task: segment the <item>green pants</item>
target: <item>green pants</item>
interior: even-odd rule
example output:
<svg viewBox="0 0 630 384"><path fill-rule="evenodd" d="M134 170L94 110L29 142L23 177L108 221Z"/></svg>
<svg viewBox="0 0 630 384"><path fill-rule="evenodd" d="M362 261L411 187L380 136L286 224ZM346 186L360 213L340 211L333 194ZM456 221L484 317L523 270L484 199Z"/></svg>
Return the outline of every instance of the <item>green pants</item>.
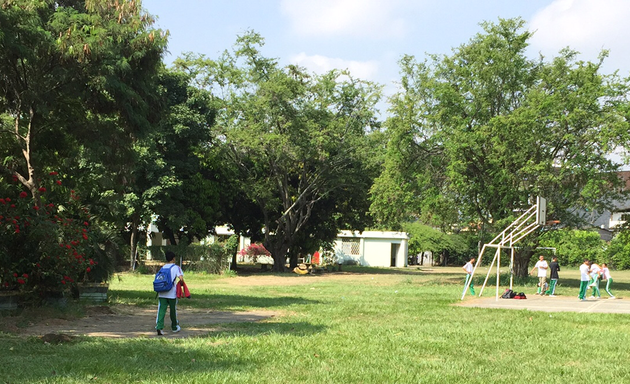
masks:
<svg viewBox="0 0 630 384"><path fill-rule="evenodd" d="M601 294L599 288L599 283L600 281L598 277L596 276L591 279L589 286L592 286L592 296L597 297L601 297Z"/></svg>
<svg viewBox="0 0 630 384"><path fill-rule="evenodd" d="M166 313L167 307L171 308L170 309L170 314L171 326L172 330L176 330L179 324L177 318L177 299L172 299L159 297L158 310L156 321L156 329L161 331L164 327L164 320Z"/></svg>
<svg viewBox="0 0 630 384"><path fill-rule="evenodd" d="M614 297L614 296L610 290L610 286L612 285L613 281L613 279L611 278L609 279L607 279L605 290L606 292L610 297Z"/></svg>
<svg viewBox="0 0 630 384"><path fill-rule="evenodd" d="M468 283L469 279L470 280L469 291L470 289L470 294L474 296L475 294L474 286L473 281L471 278L472 275L468 274L467 273L465 280L465 285L464 289L467 289L465 288Z"/></svg>
<svg viewBox="0 0 630 384"><path fill-rule="evenodd" d="M581 281L580 284L580 288L578 297L580 300L584 300L586 295L586 293L589 283L589 281Z"/></svg>
<svg viewBox="0 0 630 384"><path fill-rule="evenodd" d="M552 279L554 278L550 279L549 289L545 292L545 294L550 295L555 295L555 290L557 283L558 279Z"/></svg>

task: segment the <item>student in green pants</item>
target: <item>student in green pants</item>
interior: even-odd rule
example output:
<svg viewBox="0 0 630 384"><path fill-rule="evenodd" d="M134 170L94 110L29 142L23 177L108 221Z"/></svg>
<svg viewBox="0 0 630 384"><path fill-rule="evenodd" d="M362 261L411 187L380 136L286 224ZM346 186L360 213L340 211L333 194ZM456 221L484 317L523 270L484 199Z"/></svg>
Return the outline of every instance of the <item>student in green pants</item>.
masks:
<svg viewBox="0 0 630 384"><path fill-rule="evenodd" d="M590 279L589 273L590 261L585 258L583 264L579 266L580 274L580 288L578 298L581 301L585 301L586 292L587 290Z"/></svg>
<svg viewBox="0 0 630 384"><path fill-rule="evenodd" d="M471 258L469 262L465 264L462 268L467 273L465 281L465 288L470 279L469 291L470 289L470 294L474 296L475 294L473 281L471 279L474 266L473 265L475 261L475 258Z"/></svg>
<svg viewBox="0 0 630 384"><path fill-rule="evenodd" d="M163 336L164 320L168 308L170 311L171 329L173 333L179 332L181 329L177 317L177 284L174 283L170 291L159 292L158 297L158 309L156 319L156 327L155 327L158 336ZM165 255L167 263L163 266L170 268L171 279L173 282L177 279L182 282L184 281L181 267L174 263L175 255L172 251L167 251Z"/></svg>
<svg viewBox="0 0 630 384"><path fill-rule="evenodd" d="M601 277L602 275L602 280L606 280L606 284L605 289L606 293L610 296L609 299L615 299L615 296L611 293L610 288L613 282L610 272L606 263L603 263L602 266Z"/></svg>
<svg viewBox="0 0 630 384"><path fill-rule="evenodd" d="M560 271L560 267L556 256L553 256L551 264L550 262L549 268L551 272L550 277L550 283L549 288L545 293L551 297L555 297L555 291L559 277L558 272Z"/></svg>

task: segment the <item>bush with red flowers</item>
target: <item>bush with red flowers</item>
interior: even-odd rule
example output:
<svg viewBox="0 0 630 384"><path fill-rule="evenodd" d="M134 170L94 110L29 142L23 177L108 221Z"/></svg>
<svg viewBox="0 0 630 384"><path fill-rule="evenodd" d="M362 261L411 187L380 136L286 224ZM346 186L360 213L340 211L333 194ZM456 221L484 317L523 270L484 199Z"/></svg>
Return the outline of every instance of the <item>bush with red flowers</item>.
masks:
<svg viewBox="0 0 630 384"><path fill-rule="evenodd" d="M62 186L57 173L52 171L48 176L41 180L38 195L35 199L29 192L22 190L22 186L14 180L13 186L1 190L10 196L0 197L0 289L29 291L44 297L48 292L65 291L77 282L93 280L89 276L99 270L99 261L95 259L98 247L91 239L92 232L88 210L81 205L79 197L75 192Z"/></svg>
<svg viewBox="0 0 630 384"><path fill-rule="evenodd" d="M239 251L239 255L245 257L249 257L255 263L259 261L258 259L264 257L266 263L269 263L268 259L271 259L271 263L274 263L271 258L271 254L262 244L258 243L251 243L248 247L244 248Z"/></svg>

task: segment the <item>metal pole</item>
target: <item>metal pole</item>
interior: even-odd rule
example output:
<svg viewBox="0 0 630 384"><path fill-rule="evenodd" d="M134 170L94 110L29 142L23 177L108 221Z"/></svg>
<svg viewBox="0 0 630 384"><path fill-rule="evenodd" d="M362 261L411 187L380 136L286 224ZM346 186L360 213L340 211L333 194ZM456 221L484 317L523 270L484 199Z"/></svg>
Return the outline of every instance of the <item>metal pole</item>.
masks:
<svg viewBox="0 0 630 384"><path fill-rule="evenodd" d="M495 256L492 261L491 265L490 265L485 279L479 294L479 297L481 297L484 289L486 285L490 274L494 265L496 258L496 253L495 251Z"/></svg>
<svg viewBox="0 0 630 384"><path fill-rule="evenodd" d="M499 296L500 276L500 263L501 247L497 248L497 272L496 291L496 301L498 301Z"/></svg>

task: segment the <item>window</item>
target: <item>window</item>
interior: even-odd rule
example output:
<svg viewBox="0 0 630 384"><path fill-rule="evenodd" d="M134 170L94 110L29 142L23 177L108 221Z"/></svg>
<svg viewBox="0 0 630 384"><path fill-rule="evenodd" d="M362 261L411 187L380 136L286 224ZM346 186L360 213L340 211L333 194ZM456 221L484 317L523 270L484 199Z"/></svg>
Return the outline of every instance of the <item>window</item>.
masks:
<svg viewBox="0 0 630 384"><path fill-rule="evenodd" d="M359 249L359 245L360 243L359 239L349 238L342 238L342 251L344 254L353 255L360 255Z"/></svg>

